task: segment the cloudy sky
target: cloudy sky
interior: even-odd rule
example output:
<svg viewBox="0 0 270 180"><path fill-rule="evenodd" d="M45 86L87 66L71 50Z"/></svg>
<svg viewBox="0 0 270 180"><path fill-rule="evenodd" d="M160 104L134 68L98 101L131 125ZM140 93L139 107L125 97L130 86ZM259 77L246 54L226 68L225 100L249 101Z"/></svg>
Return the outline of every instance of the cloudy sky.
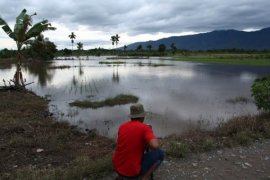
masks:
<svg viewBox="0 0 270 180"><path fill-rule="evenodd" d="M248 30L246 31L256 30L270 26L270 0L78 0L76 1L68 0L0 0L0 16L8 22L12 29L13 29L16 18L23 8L27 9L28 15L37 12L38 15L33 17L33 24L43 19L48 19L58 30L51 32L46 32L44 37L47 37L57 45L58 49L71 48L71 43L68 36L72 31L77 35L75 43L80 42L84 43L84 49L99 47L108 48L112 47L110 40L111 35L120 34L120 42L119 46L127 45L134 42L141 41L154 40L170 36L191 34L216 30L225 29ZM16 48L15 44L0 28L0 49L5 48Z"/></svg>

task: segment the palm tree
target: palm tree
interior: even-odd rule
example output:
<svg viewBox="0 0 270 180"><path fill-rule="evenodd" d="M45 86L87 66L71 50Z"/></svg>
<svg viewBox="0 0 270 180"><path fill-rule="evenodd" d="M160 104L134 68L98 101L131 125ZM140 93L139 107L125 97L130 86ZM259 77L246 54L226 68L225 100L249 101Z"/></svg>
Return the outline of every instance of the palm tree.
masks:
<svg viewBox="0 0 270 180"><path fill-rule="evenodd" d="M152 45L150 44L148 46L147 44L147 48L149 49L150 52L152 48Z"/></svg>
<svg viewBox="0 0 270 180"><path fill-rule="evenodd" d="M116 41L116 36L111 36L111 39L113 47L114 47L114 45Z"/></svg>
<svg viewBox="0 0 270 180"><path fill-rule="evenodd" d="M176 45L174 44L176 43L172 43L170 46L172 50L172 52L174 55L177 49Z"/></svg>
<svg viewBox="0 0 270 180"><path fill-rule="evenodd" d="M32 15L33 16L38 14L35 13L29 16L26 12L28 11L24 8L16 19L16 23L12 32L11 28L8 25L5 20L0 17L0 25L7 35L16 42L18 53L17 60L18 60L17 64L17 68L14 77L14 82L15 86L23 86L24 88L24 84L21 71L21 59L22 57L21 52L22 46L26 44L30 39L38 36L43 32L49 30L55 30L56 28L51 26L51 24L47 21L49 20L43 20L37 23L32 26ZM31 25L32 27L30 28Z"/></svg>
<svg viewBox="0 0 270 180"><path fill-rule="evenodd" d="M77 42L77 48L79 51L83 50L83 43L79 42L78 44Z"/></svg>
<svg viewBox="0 0 270 180"><path fill-rule="evenodd" d="M73 51L73 47L74 39L76 39L76 34L75 36L74 32L70 32L72 33L68 36L71 40L72 45L72 49Z"/></svg>
<svg viewBox="0 0 270 180"><path fill-rule="evenodd" d="M127 47L125 44L123 48L124 50L125 52L127 48Z"/></svg>
<svg viewBox="0 0 270 180"><path fill-rule="evenodd" d="M139 44L136 49L137 50L139 51L143 49L141 44Z"/></svg>
<svg viewBox="0 0 270 180"><path fill-rule="evenodd" d="M115 40L116 46L117 47L120 37L117 33L115 36Z"/></svg>

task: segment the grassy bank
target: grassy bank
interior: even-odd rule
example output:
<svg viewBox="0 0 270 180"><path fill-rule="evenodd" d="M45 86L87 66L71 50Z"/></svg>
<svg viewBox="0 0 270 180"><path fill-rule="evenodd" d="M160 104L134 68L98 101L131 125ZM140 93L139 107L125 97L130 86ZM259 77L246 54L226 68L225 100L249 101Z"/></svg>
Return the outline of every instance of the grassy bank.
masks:
<svg viewBox="0 0 270 180"><path fill-rule="evenodd" d="M0 92L0 179L81 179L85 178L94 179L98 179L106 173L112 172L111 159L112 154L115 144L112 140L92 134L85 134L78 132L75 127L71 127L64 123L54 121L47 110L47 102L43 99L29 92ZM256 116L245 116L232 119L229 121L221 124L215 129L210 131L197 128L179 136L173 135L162 139L162 145L167 155L178 157L183 157L188 154L241 145L246 145L255 141L270 137L270 113Z"/></svg>
<svg viewBox="0 0 270 180"><path fill-rule="evenodd" d="M121 105L125 104L134 103L138 102L138 97L131 95L119 94L121 95L114 96L116 97L106 99L101 101L93 101L89 100L79 101L75 101L71 103L70 102L70 106L74 106L84 108L91 108L95 109L107 106L111 106L110 107L117 105Z"/></svg>
<svg viewBox="0 0 270 180"><path fill-rule="evenodd" d="M29 92L14 92L0 92L0 150L0 179L82 179L86 177L93 179L100 177L105 173L112 170L111 163L111 155L115 145L113 141L107 138L101 137L93 134L89 135L78 132L75 127L71 127L64 123L59 123L52 119L47 109L47 102L43 99Z"/></svg>
<svg viewBox="0 0 270 180"><path fill-rule="evenodd" d="M223 53L191 53L187 55L181 55L179 54L174 56L176 60L182 61L186 61L204 63L227 64L238 65L249 65L266 66L270 66L270 55L261 53L262 54L251 54Z"/></svg>
<svg viewBox="0 0 270 180"><path fill-rule="evenodd" d="M190 153L195 153L218 149L240 145L247 145L257 140L261 140L265 138L270 138L270 113L266 114L262 114L257 116L249 116L237 117L219 125L216 129L212 130L203 130L199 127L185 133L180 136L172 135L163 139L162 141L162 145L168 155L179 157L183 157Z"/></svg>

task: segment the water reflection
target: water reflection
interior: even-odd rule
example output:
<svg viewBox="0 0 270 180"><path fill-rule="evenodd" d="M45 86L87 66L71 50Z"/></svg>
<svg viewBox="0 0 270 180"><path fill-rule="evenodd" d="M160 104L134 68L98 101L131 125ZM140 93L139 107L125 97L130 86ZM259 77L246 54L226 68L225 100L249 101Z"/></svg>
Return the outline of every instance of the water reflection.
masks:
<svg viewBox="0 0 270 180"><path fill-rule="evenodd" d="M38 78L38 84L39 84L43 87L45 86L53 79L54 75L54 70L47 68L53 63L45 62L41 62L37 63L32 63L24 66L24 70L30 72L28 73Z"/></svg>
<svg viewBox="0 0 270 180"><path fill-rule="evenodd" d="M127 119L129 112L129 105L125 105L95 109L82 109L74 107L70 107L69 103L75 100L101 100L121 94L131 94L139 97L139 102L144 104L145 108L149 113L145 121L151 124L159 136L164 136L173 133L179 133L193 126L198 122L211 122L206 125L213 125L220 121L226 120L229 118L245 114L254 114L258 112L251 98L250 87L255 79L262 76L270 75L270 67L231 66L229 65L211 65L160 60L159 58L153 58L142 60L133 59L129 60L120 60L126 63L115 66L109 66L105 64L99 64L99 61L106 61L106 57L88 57L87 60L58 60L53 63L54 66L58 66L63 65L72 67L68 69L48 69L48 65L30 67L26 67L26 78L37 83L28 86L40 96L50 96L50 109L59 120L69 121L71 124L79 126L82 129L95 129L101 134L112 137L116 136L118 126ZM228 103L228 99L234 99L240 96L250 99L247 103ZM14 71L12 70L0 70L0 77L8 77L11 71L13 76ZM154 64L167 64L173 66L154 66ZM144 66L138 66L139 61Z"/></svg>
<svg viewBox="0 0 270 180"><path fill-rule="evenodd" d="M116 65L116 69L115 71L115 66L113 66L113 70L112 81L116 83L119 83L120 79L118 71L118 65Z"/></svg>

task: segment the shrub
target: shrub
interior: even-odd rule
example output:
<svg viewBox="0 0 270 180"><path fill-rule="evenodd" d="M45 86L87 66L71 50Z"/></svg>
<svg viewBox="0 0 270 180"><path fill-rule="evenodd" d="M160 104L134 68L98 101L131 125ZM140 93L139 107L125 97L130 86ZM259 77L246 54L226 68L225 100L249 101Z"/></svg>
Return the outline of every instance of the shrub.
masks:
<svg viewBox="0 0 270 180"><path fill-rule="evenodd" d="M260 78L255 80L251 88L252 94L253 97L255 98L255 102L259 110L260 109L261 109L265 111L270 111L270 77L263 77L265 78Z"/></svg>

